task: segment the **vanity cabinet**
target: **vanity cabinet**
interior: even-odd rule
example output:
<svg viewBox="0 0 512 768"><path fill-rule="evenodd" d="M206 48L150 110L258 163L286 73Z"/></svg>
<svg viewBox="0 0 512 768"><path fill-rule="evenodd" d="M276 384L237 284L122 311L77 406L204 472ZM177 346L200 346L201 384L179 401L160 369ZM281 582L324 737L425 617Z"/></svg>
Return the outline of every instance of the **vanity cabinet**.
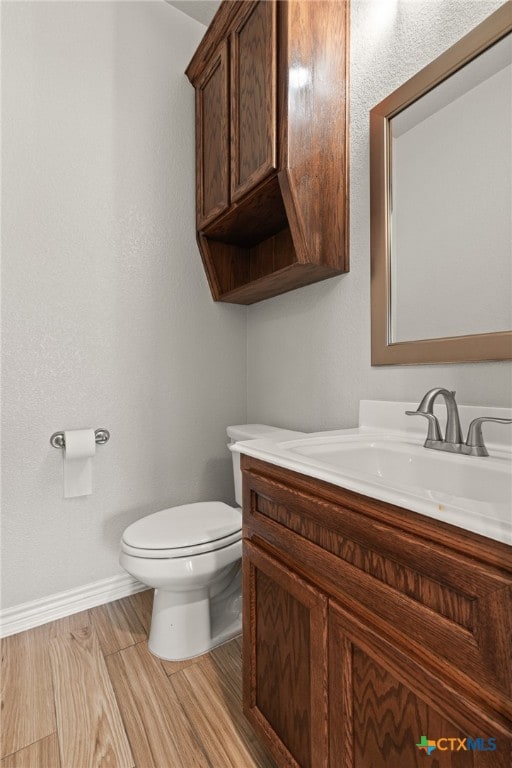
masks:
<svg viewBox="0 0 512 768"><path fill-rule="evenodd" d="M348 271L347 234L347 109L348 3L343 0L325 0L313 3L297 0L236 0L222 3L185 73L196 90L196 205L197 240L214 300L248 304Z"/></svg>
<svg viewBox="0 0 512 768"><path fill-rule="evenodd" d="M512 548L498 542L243 455L244 497L244 711L274 754L279 766L341 768L413 768L425 765L426 753L418 747L423 737L437 744L428 761L433 766L472 766L476 768L509 768L512 758Z"/></svg>

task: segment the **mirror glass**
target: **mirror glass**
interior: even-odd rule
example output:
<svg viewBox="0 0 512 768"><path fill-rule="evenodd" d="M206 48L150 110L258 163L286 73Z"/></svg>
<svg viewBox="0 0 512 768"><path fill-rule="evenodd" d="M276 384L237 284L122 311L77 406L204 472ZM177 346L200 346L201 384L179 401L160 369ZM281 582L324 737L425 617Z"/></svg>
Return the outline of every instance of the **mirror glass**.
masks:
<svg viewBox="0 0 512 768"><path fill-rule="evenodd" d="M371 365L407 365L512 359L512 0L508 0L481 23L370 110L371 311Z"/></svg>
<svg viewBox="0 0 512 768"><path fill-rule="evenodd" d="M390 294L389 333L391 343L512 330L512 36L511 32L389 120L389 224Z"/></svg>

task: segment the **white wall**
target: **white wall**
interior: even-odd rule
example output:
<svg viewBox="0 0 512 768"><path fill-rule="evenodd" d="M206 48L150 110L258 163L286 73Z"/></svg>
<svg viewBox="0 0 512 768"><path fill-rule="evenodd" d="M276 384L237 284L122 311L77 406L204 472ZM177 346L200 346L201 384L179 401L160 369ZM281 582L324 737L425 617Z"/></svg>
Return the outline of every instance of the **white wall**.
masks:
<svg viewBox="0 0 512 768"><path fill-rule="evenodd" d="M117 564L118 541L123 528L134 519L168 505L210 498L232 500L230 459L225 448L225 425L246 420L246 394L250 419L310 430L355 424L360 397L417 401L426 389L439 383L458 390L461 403L511 405L511 367L509 363L370 368L368 110L501 4L497 1L425 0L400 3L394 27L377 14L394 0L352 1L351 134L351 273L256 305L248 310L248 385L246 389L246 309L212 302L194 240L193 91L182 74L205 28L159 0L155 2L3 2L3 287L4 371L3 394L3 607L64 591L121 572ZM47 443L54 430L91 426L111 429L111 443L98 449L94 464L94 494L89 498L62 500L61 455Z"/></svg>
<svg viewBox="0 0 512 768"><path fill-rule="evenodd" d="M248 419L308 430L351 426L357 423L358 403L361 398L418 401L427 389L440 384L456 391L459 403L507 406L512 405L512 366L510 362L406 367L398 366L370 367L370 233L368 115L371 108L500 6L502 0L400 0L351 0L350 199L350 273L255 305L248 311Z"/></svg>
<svg viewBox="0 0 512 768"><path fill-rule="evenodd" d="M203 26L161 1L155 2L4 2L3 7L3 286L4 290L3 475L3 606L8 607L121 573L116 559L122 528L142 515L170 505L204 499L233 500L231 465L224 432L226 425L246 420L245 347L245 308L212 303L196 246L194 230L194 140L193 91L183 72L205 30ZM93 496L67 500L62 499L62 456L48 444L54 430L101 426L111 430L111 441L96 451Z"/></svg>

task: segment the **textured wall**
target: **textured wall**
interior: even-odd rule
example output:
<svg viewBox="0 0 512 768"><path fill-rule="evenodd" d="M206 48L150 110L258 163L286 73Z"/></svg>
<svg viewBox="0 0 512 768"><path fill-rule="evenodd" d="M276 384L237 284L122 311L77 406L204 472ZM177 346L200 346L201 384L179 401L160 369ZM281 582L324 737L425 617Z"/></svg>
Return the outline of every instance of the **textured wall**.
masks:
<svg viewBox="0 0 512 768"><path fill-rule="evenodd" d="M350 244L351 269L349 274L307 287L251 307L248 312L248 419L299 429L320 429L354 425L357 421L358 403L361 398L388 399L415 402L430 387L440 385L457 390L459 402L510 407L512 395L512 367L510 363L490 363L401 367L370 367L370 234L368 116L371 108L501 5L498 0L413 0L396 2L392 0L352 1L351 7L350 200L351 217Z"/></svg>
<svg viewBox="0 0 512 768"><path fill-rule="evenodd" d="M3 606L10 606L117 574L117 546L122 529L137 517L168 505L209 498L232 500L230 459L225 448L224 425L245 421L245 308L212 304L194 241L193 136L193 92L182 73L205 28L162 2L48 3L3 2L3 326L4 330L3 433ZM458 389L461 402L510 405L511 368L509 364L370 368L368 109L499 6L501 2L401 1L394 23L387 28L385 13L394 0L352 1L351 136L351 273L251 307L248 311L249 419L312 430L356 423L359 398L415 400L429 387L439 383ZM87 427L109 427L113 437L94 459L94 492L92 497L62 500L61 455L47 443L53 430Z"/></svg>
<svg viewBox="0 0 512 768"><path fill-rule="evenodd" d="M4 292L3 475L3 606L7 607L121 573L117 560L118 541L123 528L141 515L169 505L204 499L233 500L231 467L224 426L245 421L245 308L212 303L194 239L194 177L193 90L182 73L204 32L204 27L163 2L45 3L3 2L3 282ZM54 430L100 426L112 430L110 444L98 448L94 463L94 491L91 497L62 499L62 454L48 445Z"/></svg>

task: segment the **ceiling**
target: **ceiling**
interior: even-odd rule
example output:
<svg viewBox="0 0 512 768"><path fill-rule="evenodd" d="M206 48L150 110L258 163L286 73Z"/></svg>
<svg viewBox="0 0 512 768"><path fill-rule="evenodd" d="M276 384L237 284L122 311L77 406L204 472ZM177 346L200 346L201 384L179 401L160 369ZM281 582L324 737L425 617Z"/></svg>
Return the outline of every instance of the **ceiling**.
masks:
<svg viewBox="0 0 512 768"><path fill-rule="evenodd" d="M209 25L220 4L220 0L166 0L169 4L207 26Z"/></svg>

